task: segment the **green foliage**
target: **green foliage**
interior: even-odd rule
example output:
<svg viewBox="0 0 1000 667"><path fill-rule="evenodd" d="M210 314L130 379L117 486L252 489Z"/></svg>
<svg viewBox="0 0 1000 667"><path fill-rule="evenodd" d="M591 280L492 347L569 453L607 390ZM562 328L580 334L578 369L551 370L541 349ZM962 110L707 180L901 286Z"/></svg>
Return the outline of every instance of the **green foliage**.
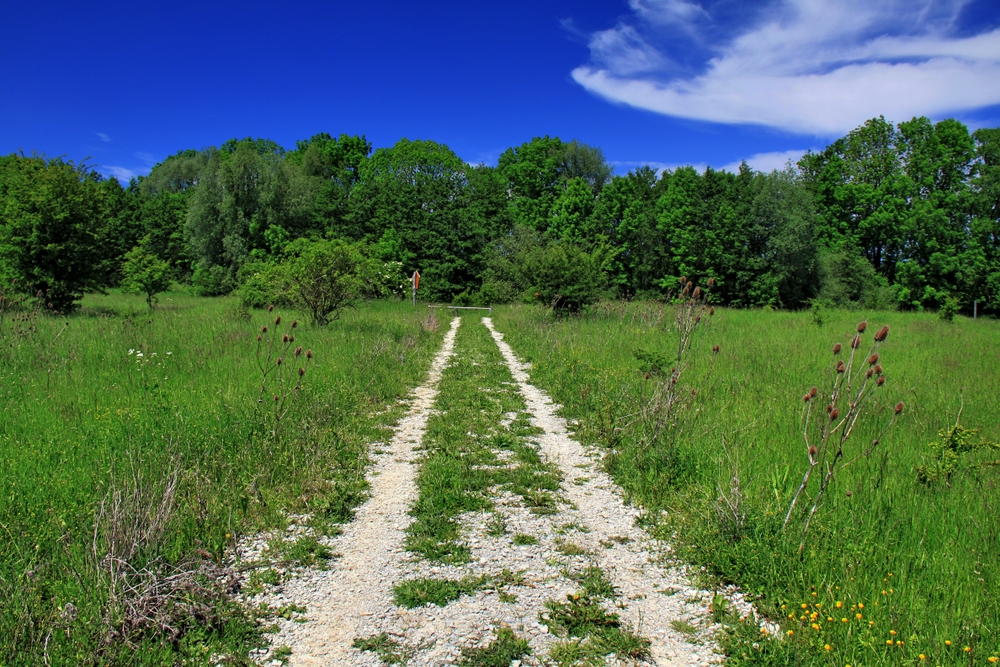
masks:
<svg viewBox="0 0 1000 667"><path fill-rule="evenodd" d="M56 159L51 160L14 154L0 159L0 266L7 279L17 280L21 289L27 291L49 310L67 312L74 310L85 291L99 286L101 282L96 233L102 213L102 191L97 175L87 167Z"/></svg>
<svg viewBox="0 0 1000 667"><path fill-rule="evenodd" d="M892 665L907 661L959 666L969 662L966 645L979 661L1000 654L1000 604L993 592L1000 578L997 560L990 557L1000 523L995 448L963 453L949 479L926 485L916 479L920 465L932 472L938 452L926 443L940 440L940 416L953 408L960 386L964 397L963 423L983 424L983 431L966 442L1000 441L994 414L1000 412L995 370L982 362L994 348L998 325L992 318L943 324L934 313L883 312L869 317L892 327L884 392L872 410L879 418L868 425L859 420L852 438L868 447L902 398L908 405L871 455L839 471L815 520L807 547L799 554L800 532L781 529L785 513L799 483L805 455L800 421L807 379L834 373L828 331L853 331L859 315L834 308L824 310L824 326L818 330L809 313L718 308L709 335L694 344L684 384L697 391L691 417L676 434L677 452L686 472L678 478L677 464L648 450L634 419L651 401L656 387L638 371L634 349L670 356L673 344L663 336L663 313L646 302L595 306L582 317L552 321L536 309L515 307L494 310L496 326L527 364L532 363L532 379L560 404L582 441L605 447L604 465L634 503L645 507L644 524L654 536L670 540L681 560L702 568L710 581L736 585L754 598L762 615L779 622L782 640L768 639L754 622L730 627L726 660L739 664L824 665ZM906 644L886 646L892 629ZM733 511L743 519L734 540ZM813 611L821 630L811 627ZM848 349L850 336L839 340Z"/></svg>
<svg viewBox="0 0 1000 667"><path fill-rule="evenodd" d="M579 313L584 307L594 303L600 298L605 288L605 277L594 257L568 242L558 242L530 250L524 256L522 270L533 297L541 303L551 307L557 312Z"/></svg>
<svg viewBox="0 0 1000 667"><path fill-rule="evenodd" d="M157 295L169 289L172 279L169 263L160 259L145 249L147 237L141 245L137 246L125 254L121 271L122 275L122 287L127 291L146 295L147 306L152 310Z"/></svg>
<svg viewBox="0 0 1000 667"><path fill-rule="evenodd" d="M369 288L368 278L373 274L370 263L359 247L342 241L309 241L301 240L288 249L292 256L276 275L283 275L289 300L294 305L310 313L313 321L320 325L326 325L329 321L339 318L343 309L355 306Z"/></svg>
<svg viewBox="0 0 1000 667"><path fill-rule="evenodd" d="M979 433L980 429L967 429L957 422L953 427L939 431L939 439L928 446L935 452L929 461L916 467L917 481L929 486L939 484L950 485L952 476L959 470L959 466L965 455L973 455L980 452L1000 451L1000 443L990 442L983 439L973 440ZM973 468L1000 465L999 461L978 461L972 464Z"/></svg>
<svg viewBox="0 0 1000 667"><path fill-rule="evenodd" d="M513 661L518 660L531 653L528 640L517 637L511 628L501 625L496 632L496 639L486 647L473 649L467 648L462 650L462 657L458 663L464 667L508 667Z"/></svg>
<svg viewBox="0 0 1000 667"><path fill-rule="evenodd" d="M223 554L240 536L284 528L287 520L279 508L335 521L348 519L362 497L369 446L402 414L396 401L421 379L442 335L421 328L403 304L375 303L344 314L338 327L296 329L296 343L319 351L300 394L276 436L259 426L260 369L253 353L261 324L273 324L273 315L255 324L228 316L234 299L203 299L175 292L160 295L157 318L147 318L144 298L128 294L88 295L69 318L36 317L23 323L35 332L11 330L7 311L0 337L1 401L6 408L0 426L0 523L4 526L0 549L0 661L7 666L123 665L160 666L203 663L207 655L243 656L263 643L260 625L237 605L208 605L212 613L179 615L181 635L151 628L124 641L108 641L110 631L123 627L104 561L114 521L136 521L141 528L163 506L168 510L163 530L152 534L128 560L131 567L156 566L159 573L173 575L194 563L208 568L224 562ZM307 541L289 545L288 557L307 562L324 560L321 545ZM117 492L123 500L123 514L116 520L99 508ZM176 473L173 501L162 505L164 485ZM196 598L178 589L178 614ZM302 314L285 312L288 322Z"/></svg>
<svg viewBox="0 0 1000 667"><path fill-rule="evenodd" d="M409 660L410 652L399 642L391 638L388 634L384 632L367 638L356 638L353 642L353 648L362 651L375 653L383 664L390 665L405 665Z"/></svg>
<svg viewBox="0 0 1000 667"><path fill-rule="evenodd" d="M427 578L406 580L394 586L394 601L396 605L408 608L414 608L429 604L434 604L442 607L464 595L471 595L488 585L488 579L484 577L477 577L458 580Z"/></svg>

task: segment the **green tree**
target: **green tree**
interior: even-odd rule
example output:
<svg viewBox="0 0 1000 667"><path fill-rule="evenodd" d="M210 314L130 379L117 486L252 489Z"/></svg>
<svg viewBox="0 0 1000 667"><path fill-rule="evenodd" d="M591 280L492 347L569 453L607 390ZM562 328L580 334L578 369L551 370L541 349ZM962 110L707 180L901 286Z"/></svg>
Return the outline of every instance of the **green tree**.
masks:
<svg viewBox="0 0 1000 667"><path fill-rule="evenodd" d="M359 247L341 240L325 240L313 241L299 240L289 249L294 255L284 267L283 275L287 285L287 291L293 304L309 312L314 322L322 326L338 318L344 308L353 307L364 294L366 287L366 277L370 273L369 260L364 256Z"/></svg>
<svg viewBox="0 0 1000 667"><path fill-rule="evenodd" d="M136 293L145 294L148 307L152 310L158 294L168 290L172 281L171 277L170 264L148 251L145 246L149 237L145 237L143 242L125 254L121 270L122 276L122 287L127 291Z"/></svg>
<svg viewBox="0 0 1000 667"><path fill-rule="evenodd" d="M83 164L14 154L0 159L0 262L3 272L40 298L48 309L60 312L72 311L85 290L101 287L102 282L96 232L99 228L103 199L98 175Z"/></svg>

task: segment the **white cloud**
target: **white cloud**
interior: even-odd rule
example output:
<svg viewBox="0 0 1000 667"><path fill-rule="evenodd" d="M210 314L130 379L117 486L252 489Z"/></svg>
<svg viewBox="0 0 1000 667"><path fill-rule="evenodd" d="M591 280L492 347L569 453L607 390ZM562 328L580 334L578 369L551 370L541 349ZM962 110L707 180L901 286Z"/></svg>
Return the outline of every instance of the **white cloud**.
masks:
<svg viewBox="0 0 1000 667"><path fill-rule="evenodd" d="M124 184L127 185L130 180L140 175L138 171L118 166L106 165L99 167L99 170L115 178Z"/></svg>
<svg viewBox="0 0 1000 667"><path fill-rule="evenodd" d="M769 173L775 170L783 170L790 160L793 165L806 153L804 149L791 150L759 153L745 159L749 166L758 172ZM736 160L718 168L719 171L728 171L732 173L738 173L742 160Z"/></svg>
<svg viewBox="0 0 1000 667"><path fill-rule="evenodd" d="M95 135L99 137L102 141L107 143L112 141L109 135L99 132L95 132Z"/></svg>
<svg viewBox="0 0 1000 667"><path fill-rule="evenodd" d="M572 77L586 89L609 100L668 115L727 124L758 124L795 132L827 136L841 134L880 114L896 122L918 115L937 117L1000 103L1000 29L965 37L953 37L955 19L964 4L962 0L910 2L886 0L783 0L759 16L757 22L723 43L712 45L703 70L694 75L670 76L664 64L670 62L669 47L654 48L649 44L663 43L665 15L693 30L707 19L687 2L673 1L631 0L638 27L626 24L591 35L592 63L572 70Z"/></svg>

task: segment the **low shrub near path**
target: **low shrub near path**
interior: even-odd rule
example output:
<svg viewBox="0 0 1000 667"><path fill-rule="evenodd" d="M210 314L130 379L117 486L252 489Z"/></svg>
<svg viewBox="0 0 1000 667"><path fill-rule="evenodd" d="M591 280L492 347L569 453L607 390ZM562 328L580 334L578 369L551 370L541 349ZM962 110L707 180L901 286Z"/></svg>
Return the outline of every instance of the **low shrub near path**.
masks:
<svg viewBox="0 0 1000 667"><path fill-rule="evenodd" d="M673 542L680 558L703 567L711 582L739 585L768 617L780 622L781 641L752 624L731 623L727 645L731 664L880 665L991 665L1000 655L1000 466L992 465L997 453L991 445L964 446L945 483L927 483L926 472L936 466L961 409L961 425L987 444L1000 441L1000 328L996 321L959 318L949 325L930 314L827 311L819 328L808 313L719 310L710 331L692 346L684 382L693 399L666 442L647 442L639 417L654 395L657 380L648 359L669 358L678 343L670 308L640 303L601 306L580 317L556 319L536 308L496 308L493 319L525 360L533 363L531 378L563 405L563 415L580 421L578 435L604 452L604 465L635 502L646 507L648 528ZM801 523L782 524L809 461L802 435L803 394L836 372L830 350L838 342L847 350L861 320L874 327L889 324L892 334L879 350L886 380L877 404L866 407L873 419L858 422L854 435L861 451L878 438L878 446L838 473L826 491L803 543ZM906 406L889 431L882 432L900 401Z"/></svg>

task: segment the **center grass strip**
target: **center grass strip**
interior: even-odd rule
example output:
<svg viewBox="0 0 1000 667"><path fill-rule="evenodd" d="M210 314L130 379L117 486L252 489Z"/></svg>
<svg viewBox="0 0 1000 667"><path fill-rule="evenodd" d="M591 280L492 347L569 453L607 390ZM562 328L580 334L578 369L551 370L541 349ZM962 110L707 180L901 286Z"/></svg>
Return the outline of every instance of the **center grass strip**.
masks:
<svg viewBox="0 0 1000 667"><path fill-rule="evenodd" d="M459 565L470 560L469 548L462 542L457 516L467 512L493 509L492 495L506 489L521 497L526 505L539 514L556 511L557 500L553 493L559 489L560 474L555 466L543 462L533 444L526 439L538 431L530 427L523 412L525 405L499 352L486 330L481 327L468 327L457 337L455 359L442 378L436 413L429 421L422 448L426 451L417 479L419 495L411 514L415 519L407 530L406 548L429 560Z"/></svg>

